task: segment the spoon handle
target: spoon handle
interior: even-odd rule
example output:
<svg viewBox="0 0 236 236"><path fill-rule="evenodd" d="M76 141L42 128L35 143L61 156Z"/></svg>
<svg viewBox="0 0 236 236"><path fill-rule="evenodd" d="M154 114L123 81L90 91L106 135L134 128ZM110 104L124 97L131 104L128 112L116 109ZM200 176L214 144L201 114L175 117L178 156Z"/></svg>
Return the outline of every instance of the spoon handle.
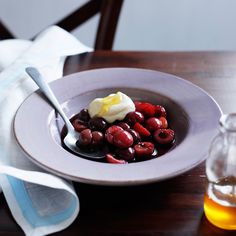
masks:
<svg viewBox="0 0 236 236"><path fill-rule="evenodd" d="M46 97L51 103L56 111L60 114L64 121L66 125L68 131L74 131L74 128L66 115L62 109L61 106L58 101L51 89L49 85L45 81L40 73L36 68L32 67L27 67L25 70L27 73L34 81L35 82Z"/></svg>

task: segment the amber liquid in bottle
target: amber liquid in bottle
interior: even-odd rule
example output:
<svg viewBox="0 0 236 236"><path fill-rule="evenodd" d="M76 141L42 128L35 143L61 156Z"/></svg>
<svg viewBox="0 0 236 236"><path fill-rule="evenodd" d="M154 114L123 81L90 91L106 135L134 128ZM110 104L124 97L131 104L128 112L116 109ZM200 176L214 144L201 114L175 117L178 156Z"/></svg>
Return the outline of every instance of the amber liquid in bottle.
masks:
<svg viewBox="0 0 236 236"><path fill-rule="evenodd" d="M205 214L207 218L211 223L220 228L230 230L236 230L236 177L228 177L223 179L222 179L216 183L210 183L208 184L206 193L204 197L204 208Z"/></svg>

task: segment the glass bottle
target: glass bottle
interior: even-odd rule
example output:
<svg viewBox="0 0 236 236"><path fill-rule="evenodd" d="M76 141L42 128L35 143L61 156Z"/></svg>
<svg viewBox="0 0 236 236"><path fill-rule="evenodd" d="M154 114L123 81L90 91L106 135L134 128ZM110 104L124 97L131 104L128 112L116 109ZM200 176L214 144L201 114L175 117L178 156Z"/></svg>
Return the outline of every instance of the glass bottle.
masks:
<svg viewBox="0 0 236 236"><path fill-rule="evenodd" d="M220 130L219 134L215 137L211 144L208 157L206 161L206 173L208 181L206 192L204 198L204 208L205 214L208 220L214 225L223 229L234 230L236 229L236 113L234 114L223 115L220 120Z"/></svg>

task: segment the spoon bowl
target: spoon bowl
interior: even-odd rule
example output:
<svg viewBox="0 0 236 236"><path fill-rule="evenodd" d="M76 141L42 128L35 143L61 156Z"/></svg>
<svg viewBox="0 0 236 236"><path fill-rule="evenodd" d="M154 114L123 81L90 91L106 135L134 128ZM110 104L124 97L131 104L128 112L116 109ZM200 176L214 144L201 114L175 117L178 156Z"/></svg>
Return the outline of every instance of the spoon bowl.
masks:
<svg viewBox="0 0 236 236"><path fill-rule="evenodd" d="M80 148L76 143L79 139L80 135L81 134L75 131L73 132L68 132L66 136L64 137L63 142L67 148L74 153L79 155L85 158L95 160L103 159L108 151L106 147L102 147L99 149L88 151L90 150Z"/></svg>
<svg viewBox="0 0 236 236"><path fill-rule="evenodd" d="M27 67L26 69L26 73L31 77L38 86L39 88L54 108L61 116L65 123L67 129L67 133L65 136L63 140L64 145L71 151L75 154L83 157L89 159L96 160L103 159L105 156L107 152L107 148L103 147L99 149L95 149L90 151L85 150L81 148L77 145L77 142L80 138L80 133L75 130L69 119L64 112L61 107L58 101L50 87L45 81L46 81L37 69L33 67Z"/></svg>

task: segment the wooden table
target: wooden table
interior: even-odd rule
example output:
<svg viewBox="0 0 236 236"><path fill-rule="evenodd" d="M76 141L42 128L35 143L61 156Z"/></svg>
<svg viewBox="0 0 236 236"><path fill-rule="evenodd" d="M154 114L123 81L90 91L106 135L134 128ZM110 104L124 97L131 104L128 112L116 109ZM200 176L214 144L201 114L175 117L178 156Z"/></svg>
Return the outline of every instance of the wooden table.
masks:
<svg viewBox="0 0 236 236"><path fill-rule="evenodd" d="M217 228L210 224L204 216L203 207L203 196L205 189L206 178L205 173L205 168L204 163L190 171L175 178L161 182L142 186L128 187L111 187L93 186L84 184L74 183L80 199L81 207L80 213L78 217L70 227L63 231L54 235L96 235L103 236L112 235L139 236L143 235L152 236L156 235L167 236L178 236L199 235L203 236L228 235L236 235L235 231L225 231ZM96 52L72 57L67 60L65 68L65 74L68 74L84 70L105 67L134 67L151 69L169 73L182 77L196 84L205 90L214 97L221 107L224 113L236 112L236 53L232 52L120 52L98 51ZM1 194L0 213L0 235L23 235L21 230L12 217L3 196Z"/></svg>

